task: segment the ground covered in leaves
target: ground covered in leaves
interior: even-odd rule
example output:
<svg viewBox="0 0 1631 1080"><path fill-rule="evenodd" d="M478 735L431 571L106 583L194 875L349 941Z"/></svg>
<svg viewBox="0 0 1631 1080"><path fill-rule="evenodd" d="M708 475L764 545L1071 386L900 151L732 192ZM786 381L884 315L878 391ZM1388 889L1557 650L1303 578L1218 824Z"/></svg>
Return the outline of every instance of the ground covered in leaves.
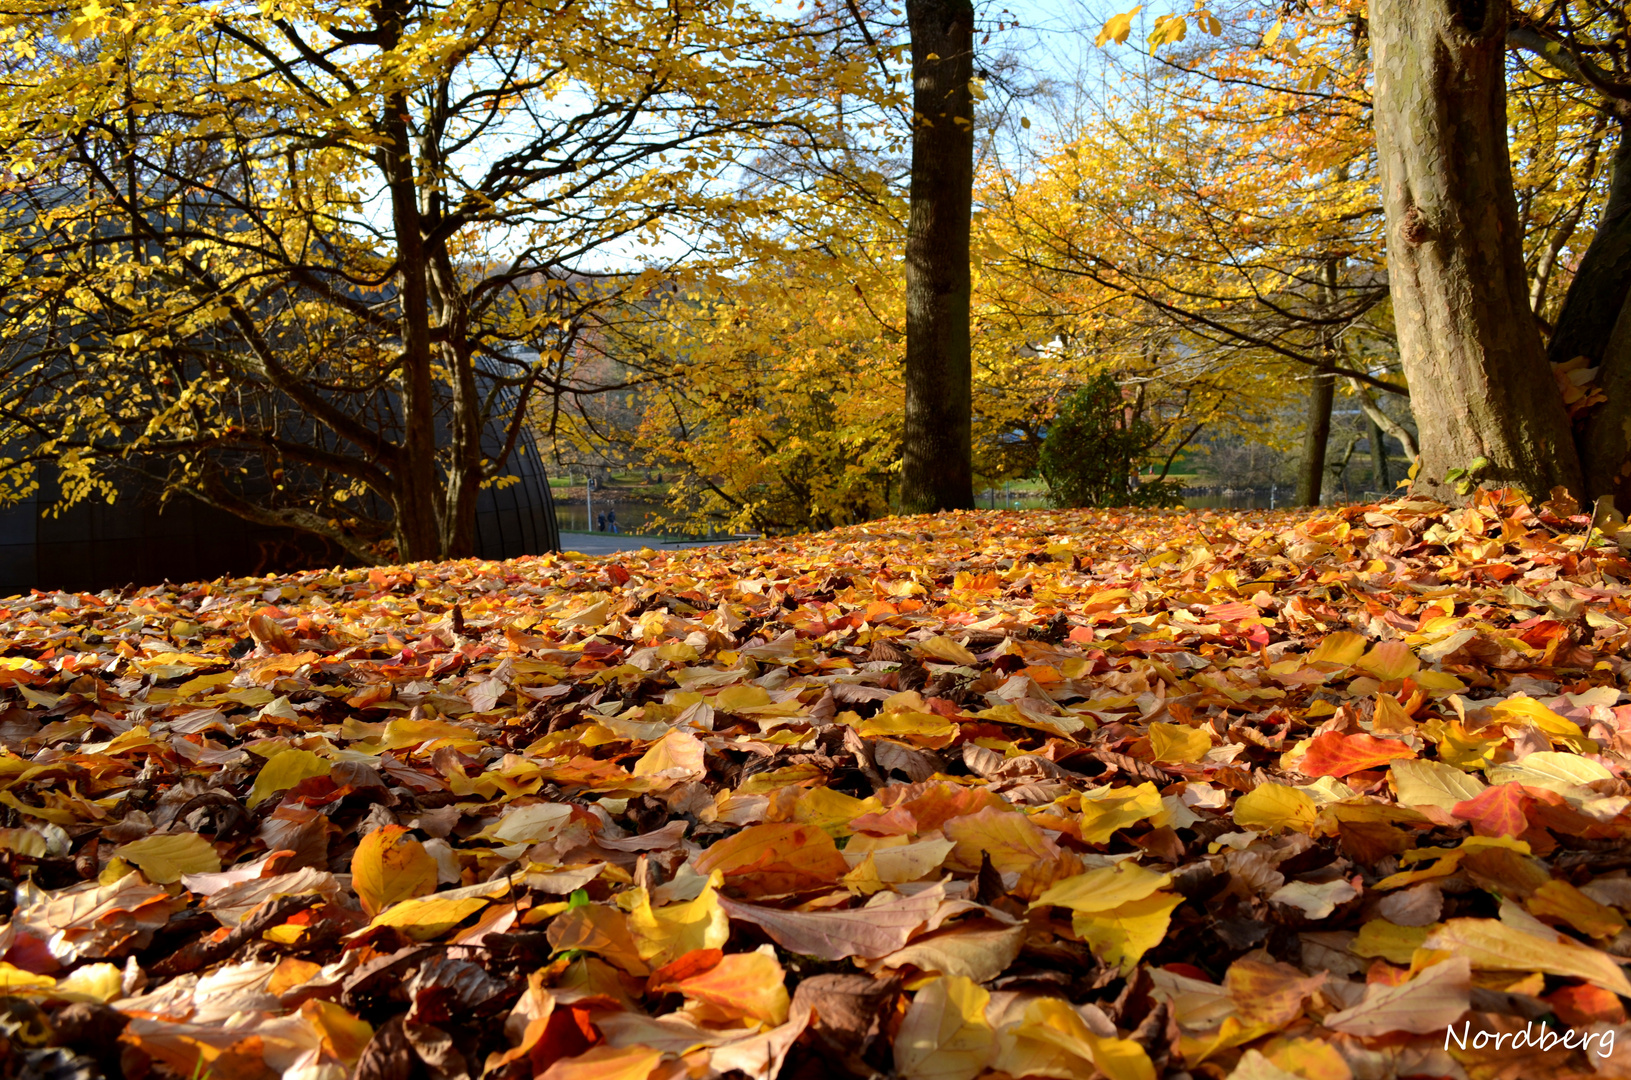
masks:
<svg viewBox="0 0 1631 1080"><path fill-rule="evenodd" d="M1630 757L1631 561L1575 507L1490 495L1468 510L1409 500L1319 514L957 513L714 549L434 565L0 601L0 917L0 1063L5 1075L604 1080L1057 1077L1355 1080L1629 1075Z"/></svg>

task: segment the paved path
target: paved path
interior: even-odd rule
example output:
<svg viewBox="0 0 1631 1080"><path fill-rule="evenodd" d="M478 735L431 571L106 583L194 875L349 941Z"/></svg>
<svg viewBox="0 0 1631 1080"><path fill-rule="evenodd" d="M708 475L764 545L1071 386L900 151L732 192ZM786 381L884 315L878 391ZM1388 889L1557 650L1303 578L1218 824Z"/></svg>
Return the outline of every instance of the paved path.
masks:
<svg viewBox="0 0 1631 1080"><path fill-rule="evenodd" d="M707 541L679 542L665 542L659 537L645 537L593 532L561 532L560 540L562 550L592 555L609 554L622 551L635 551L647 546L657 550L700 547L733 542L730 537Z"/></svg>

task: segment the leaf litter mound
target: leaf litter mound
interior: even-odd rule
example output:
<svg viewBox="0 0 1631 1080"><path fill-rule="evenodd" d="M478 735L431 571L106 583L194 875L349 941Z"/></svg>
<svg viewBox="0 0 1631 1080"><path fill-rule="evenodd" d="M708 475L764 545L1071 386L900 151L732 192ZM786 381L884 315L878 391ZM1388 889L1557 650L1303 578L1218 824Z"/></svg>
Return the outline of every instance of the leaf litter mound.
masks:
<svg viewBox="0 0 1631 1080"><path fill-rule="evenodd" d="M977 512L905 519L726 548L424 565L0 601L0 856L6 924L0 934L0 1065L9 1076L699 1079L1229 1076L1241 1080L1626 1076L1630 887L1629 561L1575 506L1497 493L1460 510L1414 499L1321 513Z"/></svg>

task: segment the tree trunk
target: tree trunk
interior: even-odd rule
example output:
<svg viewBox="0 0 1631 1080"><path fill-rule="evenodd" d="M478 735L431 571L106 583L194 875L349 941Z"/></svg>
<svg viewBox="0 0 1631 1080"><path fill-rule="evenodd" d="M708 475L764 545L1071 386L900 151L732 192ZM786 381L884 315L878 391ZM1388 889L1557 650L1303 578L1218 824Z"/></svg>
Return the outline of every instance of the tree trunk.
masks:
<svg viewBox="0 0 1631 1080"><path fill-rule="evenodd" d="M973 507L971 426L972 397L969 322L970 284L969 253L973 148L972 55L973 6L970 0L907 0L914 85L914 122L908 231L906 242L906 321L905 398L901 503L907 514Z"/></svg>
<svg viewBox="0 0 1631 1080"><path fill-rule="evenodd" d="M390 195L397 253L400 290L402 354L399 367L403 432L401 467L394 475L393 503L398 561L405 562L439 558L442 553L437 498L440 486L437 470L429 301L426 278L427 262L421 234L410 143L406 124L407 102L403 94L389 97L383 125L389 141L379 152Z"/></svg>
<svg viewBox="0 0 1631 1080"><path fill-rule="evenodd" d="M1631 413L1631 336L1628 296L1631 292L1631 119L1621 117L1618 145L1612 161L1609 194L1592 242L1583 255L1562 304L1548 354L1554 364L1585 354L1600 370L1597 380L1608 400L1592 409L1576 439L1588 498L1614 493L1621 505L1631 505L1631 487L1624 469L1631 452L1631 440L1626 429Z"/></svg>
<svg viewBox="0 0 1631 1080"><path fill-rule="evenodd" d="M1334 397L1334 372L1322 371L1313 375L1310 387L1302 454L1298 474L1296 506L1319 506L1331 420L1331 414Z"/></svg>
<svg viewBox="0 0 1631 1080"><path fill-rule="evenodd" d="M1460 499L1451 470L1468 470L1481 485L1514 486L1538 496L1559 485L1581 493L1581 472L1569 426L1530 308L1506 134L1504 53L1508 6L1500 0L1375 0L1370 11L1376 70L1375 121L1387 226L1388 267L1401 356L1419 429L1422 458L1413 491L1449 501Z"/></svg>
<svg viewBox="0 0 1631 1080"><path fill-rule="evenodd" d="M1369 434L1372 477L1375 490L1384 495L1392 491L1392 483L1384 434L1380 426L1374 419L1369 419Z"/></svg>
<svg viewBox="0 0 1631 1080"><path fill-rule="evenodd" d="M1551 362L1561 363L1583 354L1596 363L1602 359L1605 346L1631 287L1631 123L1622 117L1617 147L1612 159L1608 199L1597 224L1597 232L1583 255L1562 303L1548 351Z"/></svg>
<svg viewBox="0 0 1631 1080"><path fill-rule="evenodd" d="M1370 394L1369 388L1356 379L1350 378L1349 383L1357 399L1361 409L1374 425L1378 426L1386 434L1398 439L1407 459L1414 459L1420 454L1415 439L1408 429L1385 413Z"/></svg>

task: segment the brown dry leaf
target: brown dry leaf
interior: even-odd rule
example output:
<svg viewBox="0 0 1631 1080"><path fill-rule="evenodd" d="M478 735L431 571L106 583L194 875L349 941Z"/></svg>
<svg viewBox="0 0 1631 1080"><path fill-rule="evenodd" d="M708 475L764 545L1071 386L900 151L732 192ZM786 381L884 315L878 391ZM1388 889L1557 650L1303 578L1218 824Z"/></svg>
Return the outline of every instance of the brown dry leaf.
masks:
<svg viewBox="0 0 1631 1080"><path fill-rule="evenodd" d="M912 935L933 916L944 898L944 890L937 885L910 896L879 895L879 902L843 911L797 912L741 903L721 898L719 904L730 918L755 924L788 951L834 961L852 958L877 960L903 947Z"/></svg>
<svg viewBox="0 0 1631 1080"><path fill-rule="evenodd" d="M1374 983L1367 986L1362 1000L1349 1008L1328 1014L1321 1022L1330 1029L1357 1036L1382 1036L1396 1031L1426 1034L1440 1031L1459 1020L1469 1007L1471 964L1466 956L1454 956L1431 966L1404 982L1393 985Z"/></svg>

